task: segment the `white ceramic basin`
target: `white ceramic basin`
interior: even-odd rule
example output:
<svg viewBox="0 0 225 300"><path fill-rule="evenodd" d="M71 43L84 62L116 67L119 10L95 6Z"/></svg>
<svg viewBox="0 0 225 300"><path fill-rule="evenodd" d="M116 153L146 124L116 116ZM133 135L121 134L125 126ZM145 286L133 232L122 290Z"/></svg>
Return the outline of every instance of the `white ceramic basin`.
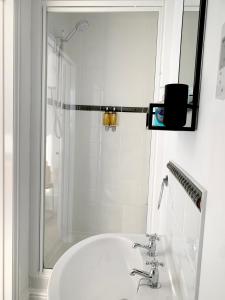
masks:
<svg viewBox="0 0 225 300"><path fill-rule="evenodd" d="M140 277L133 277L129 275L132 268L145 269L145 263L140 250L132 248L133 240L118 235L108 234L103 234L86 239L69 249L59 260L55 266L49 283L48 294L48 300L134 300L138 299L142 300L161 299L174 299L168 291L169 282L166 283L167 291L162 289L158 290L153 290L149 287L141 287L137 294L137 287Z"/></svg>

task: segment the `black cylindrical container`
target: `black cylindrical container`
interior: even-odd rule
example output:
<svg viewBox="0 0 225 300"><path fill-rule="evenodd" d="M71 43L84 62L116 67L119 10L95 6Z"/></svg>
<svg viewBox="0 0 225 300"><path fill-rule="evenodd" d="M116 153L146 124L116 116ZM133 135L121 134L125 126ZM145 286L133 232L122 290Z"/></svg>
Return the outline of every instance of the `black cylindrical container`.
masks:
<svg viewBox="0 0 225 300"><path fill-rule="evenodd" d="M165 106L164 113L164 117L163 122L165 126L169 127L178 128L183 127L186 123L187 114L188 92L188 85L182 84L169 84L165 86L165 93L164 102Z"/></svg>

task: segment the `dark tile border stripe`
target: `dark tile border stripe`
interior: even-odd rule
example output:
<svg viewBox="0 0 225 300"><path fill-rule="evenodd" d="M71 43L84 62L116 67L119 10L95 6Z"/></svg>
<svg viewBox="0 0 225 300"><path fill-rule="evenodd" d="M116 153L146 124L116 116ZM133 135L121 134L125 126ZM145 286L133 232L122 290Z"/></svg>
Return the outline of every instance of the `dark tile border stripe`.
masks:
<svg viewBox="0 0 225 300"><path fill-rule="evenodd" d="M133 107L115 106L106 106L88 105L77 105L67 104L63 104L63 109L70 110L89 111L106 111L107 108L110 111L122 112L133 113L147 113L148 109L148 107Z"/></svg>
<svg viewBox="0 0 225 300"><path fill-rule="evenodd" d="M67 104L63 103L61 107L65 110L69 110L86 111L106 111L107 108L110 111L122 112L131 113L147 113L148 111L148 107L137 107L117 106L111 106L103 105L105 106L93 105L87 105L71 104ZM61 106L60 102L56 101L54 101L54 105L58 107L60 107ZM53 105L53 101L52 99L48 99L47 103L50 105Z"/></svg>
<svg viewBox="0 0 225 300"><path fill-rule="evenodd" d="M179 168L170 161L167 165L167 167L179 182L185 190L194 203L201 212L201 205L202 193L200 189L182 172Z"/></svg>

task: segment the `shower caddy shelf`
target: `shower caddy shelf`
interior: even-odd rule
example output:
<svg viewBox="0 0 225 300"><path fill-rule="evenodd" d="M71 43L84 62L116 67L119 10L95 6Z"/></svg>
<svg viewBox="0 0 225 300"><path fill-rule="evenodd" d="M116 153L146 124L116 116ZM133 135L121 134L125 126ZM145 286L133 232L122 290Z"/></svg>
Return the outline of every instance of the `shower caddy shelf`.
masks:
<svg viewBox="0 0 225 300"><path fill-rule="evenodd" d="M149 108L146 119L146 126L149 130L174 131L195 131L197 126L197 119L199 107L198 104L187 104L187 111L188 113L192 113L191 123L190 126L178 127L159 126L153 125L153 119L155 116L155 114L154 109L157 108L161 107L165 107L165 104L163 103L151 103L149 106Z"/></svg>

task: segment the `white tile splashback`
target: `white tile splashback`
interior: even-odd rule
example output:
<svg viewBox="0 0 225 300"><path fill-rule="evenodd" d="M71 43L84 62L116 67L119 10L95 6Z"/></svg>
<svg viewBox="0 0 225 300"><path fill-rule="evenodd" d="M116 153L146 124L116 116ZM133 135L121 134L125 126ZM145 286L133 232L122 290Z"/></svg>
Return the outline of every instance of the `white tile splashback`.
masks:
<svg viewBox="0 0 225 300"><path fill-rule="evenodd" d="M180 293L181 300L197 300L200 260L201 253L202 229L204 218L204 209L205 205L203 203L202 211L199 210L182 186L170 171L168 171L169 184L163 198L160 214L161 220L161 233L166 236L169 247L168 251L170 252L172 261L174 265L175 274L173 274L173 278L175 286ZM203 199L206 193L203 191ZM201 201L205 202L205 198Z"/></svg>

